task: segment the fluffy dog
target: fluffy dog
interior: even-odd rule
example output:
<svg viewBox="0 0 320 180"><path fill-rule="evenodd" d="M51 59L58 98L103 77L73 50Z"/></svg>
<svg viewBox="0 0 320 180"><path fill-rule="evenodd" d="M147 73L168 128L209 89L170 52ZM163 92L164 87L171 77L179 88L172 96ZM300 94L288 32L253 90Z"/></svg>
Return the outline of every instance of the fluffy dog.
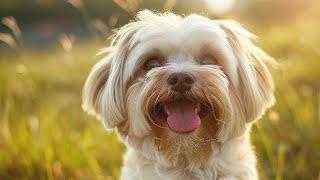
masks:
<svg viewBox="0 0 320 180"><path fill-rule="evenodd" d="M124 165L122 169L121 179L207 179L258 179L255 155L249 141L249 131L253 122L257 119L274 103L273 88L273 80L266 65L266 61L274 61L263 51L254 45L252 40L255 36L246 30L236 22L228 20L211 20L205 17L193 14L182 18L172 13L156 14L145 10L138 13L136 21L128 23L117 32L113 39L108 55L93 67L84 87L83 94L83 107L85 111L96 116L102 121L106 128L115 128L119 137L127 146L128 150L124 158Z"/></svg>

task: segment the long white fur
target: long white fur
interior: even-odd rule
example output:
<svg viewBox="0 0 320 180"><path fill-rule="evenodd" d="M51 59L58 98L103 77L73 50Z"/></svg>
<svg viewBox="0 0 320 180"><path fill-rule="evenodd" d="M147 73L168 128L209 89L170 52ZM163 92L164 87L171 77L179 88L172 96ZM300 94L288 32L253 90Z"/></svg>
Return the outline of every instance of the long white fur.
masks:
<svg viewBox="0 0 320 180"><path fill-rule="evenodd" d="M128 150L124 158L124 164L121 175L121 179L203 179L258 179L256 168L256 159L249 140L249 133L253 120L257 119L274 103L272 78L265 64L266 61L273 61L270 57L252 43L253 35L236 22L227 20L212 20L195 14L184 17L180 17L172 13L158 14L145 10L138 13L137 21L131 22L120 29L115 36L108 56L94 66L86 82L83 92L83 108L103 121L104 125L108 128L115 127L128 120L129 133L125 135L119 132L119 137L127 146ZM169 161L160 154L155 147L153 133L142 108L146 94L154 89L154 77L166 70L171 72L184 71L206 71L216 75L219 88L224 98L217 96L227 111L221 120L225 123L217 133L217 141L212 143L212 153L207 161L199 165L191 162L183 167ZM132 86L126 90L127 83L133 78L135 70L137 71L141 56L154 48L158 48L170 55L166 67L153 69ZM199 66L190 55L190 52L196 52L202 43L208 43L215 53L219 54L222 67L214 66ZM177 142L184 146L188 146L186 137L180 137Z"/></svg>

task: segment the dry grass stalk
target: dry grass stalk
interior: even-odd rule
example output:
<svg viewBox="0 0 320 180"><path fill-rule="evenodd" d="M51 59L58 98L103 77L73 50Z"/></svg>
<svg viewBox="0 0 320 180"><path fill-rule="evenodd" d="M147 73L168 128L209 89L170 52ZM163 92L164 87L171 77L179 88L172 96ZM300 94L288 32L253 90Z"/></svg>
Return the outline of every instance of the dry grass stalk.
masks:
<svg viewBox="0 0 320 180"><path fill-rule="evenodd" d="M13 48L17 48L17 44L16 41L12 35L7 33L0 33L0 41L2 41L10 47Z"/></svg>
<svg viewBox="0 0 320 180"><path fill-rule="evenodd" d="M82 0L67 0L68 4L69 3L77 9L79 10L84 8L84 2L83 4Z"/></svg>
<svg viewBox="0 0 320 180"><path fill-rule="evenodd" d="M178 0L166 0L164 5L164 9L167 10L172 10L172 9L175 5L177 1Z"/></svg>
<svg viewBox="0 0 320 180"><path fill-rule="evenodd" d="M118 17L114 15L113 15L109 17L109 25L110 27L114 27L118 21Z"/></svg>
<svg viewBox="0 0 320 180"><path fill-rule="evenodd" d="M0 118L1 122L0 120L0 138L2 135L5 144L10 145L12 142L12 136L10 128L9 119L9 115L11 104L8 97L7 102L4 106L3 109L4 110Z"/></svg>
<svg viewBox="0 0 320 180"><path fill-rule="evenodd" d="M17 22L15 18L11 16L10 17L6 17L2 18L1 22L9 28L18 39L21 37L21 31L18 25L17 26Z"/></svg>
<svg viewBox="0 0 320 180"><path fill-rule="evenodd" d="M139 6L142 2L142 0L113 0L116 4L120 6L122 9L131 14L136 14L134 13L138 10Z"/></svg>
<svg viewBox="0 0 320 180"><path fill-rule="evenodd" d="M73 48L73 44L75 40L75 36L74 35L70 35L62 34L59 39L59 41L61 45L65 52L71 52Z"/></svg>
<svg viewBox="0 0 320 180"><path fill-rule="evenodd" d="M95 36L97 36L97 30L96 32L95 27L93 27L92 20L93 19L85 5L83 1L81 0L67 0L68 4L69 3L79 11L90 32Z"/></svg>
<svg viewBox="0 0 320 180"><path fill-rule="evenodd" d="M91 22L92 26L96 28L99 32L105 35L108 33L109 29L108 27L102 20L98 18L94 18Z"/></svg>

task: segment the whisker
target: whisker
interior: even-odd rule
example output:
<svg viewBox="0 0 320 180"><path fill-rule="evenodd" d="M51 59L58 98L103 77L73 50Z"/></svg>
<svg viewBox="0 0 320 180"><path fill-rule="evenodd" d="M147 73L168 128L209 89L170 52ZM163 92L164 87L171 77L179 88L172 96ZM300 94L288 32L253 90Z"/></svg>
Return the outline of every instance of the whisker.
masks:
<svg viewBox="0 0 320 180"><path fill-rule="evenodd" d="M161 126L153 121L149 113L147 113L148 118L152 124L159 128L163 129L167 128L165 126ZM157 93L158 93L157 97L161 95L160 94L158 91L153 91L153 93L149 96L151 97L155 95ZM148 98L147 102L145 103L149 104L151 99L153 98ZM154 105L154 109L155 108L156 102Z"/></svg>
<svg viewBox="0 0 320 180"><path fill-rule="evenodd" d="M223 124L228 124L228 122L218 119L215 120Z"/></svg>

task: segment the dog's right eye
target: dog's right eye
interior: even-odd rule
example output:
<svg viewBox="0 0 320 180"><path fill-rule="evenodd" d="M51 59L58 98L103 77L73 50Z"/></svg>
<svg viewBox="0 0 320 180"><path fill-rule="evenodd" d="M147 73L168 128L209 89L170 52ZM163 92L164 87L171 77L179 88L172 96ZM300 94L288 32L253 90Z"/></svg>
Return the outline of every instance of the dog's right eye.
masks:
<svg viewBox="0 0 320 180"><path fill-rule="evenodd" d="M152 58L148 59L145 63L144 62L143 69L147 71L153 69L153 68L162 66L162 62L161 59L157 58Z"/></svg>

